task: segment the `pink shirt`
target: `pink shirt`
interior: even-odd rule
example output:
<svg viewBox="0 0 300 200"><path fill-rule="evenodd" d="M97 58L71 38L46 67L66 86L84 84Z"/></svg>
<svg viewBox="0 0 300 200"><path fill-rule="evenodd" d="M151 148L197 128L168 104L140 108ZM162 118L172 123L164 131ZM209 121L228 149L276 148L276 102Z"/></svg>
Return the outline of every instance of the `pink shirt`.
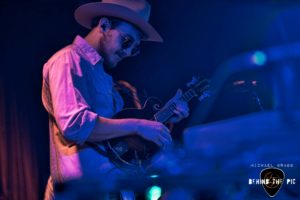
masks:
<svg viewBox="0 0 300 200"><path fill-rule="evenodd" d="M50 144L50 168L53 181L63 181L75 178L90 176L101 176L114 170L115 166L106 158L88 146L84 144L95 124L97 117L100 116L111 118L117 112L123 108L123 100L113 86L113 82L112 77L105 72L103 66L103 58L82 38L78 35L72 44L62 49L52 56L43 67L43 83L42 96L43 104L49 114Z"/></svg>

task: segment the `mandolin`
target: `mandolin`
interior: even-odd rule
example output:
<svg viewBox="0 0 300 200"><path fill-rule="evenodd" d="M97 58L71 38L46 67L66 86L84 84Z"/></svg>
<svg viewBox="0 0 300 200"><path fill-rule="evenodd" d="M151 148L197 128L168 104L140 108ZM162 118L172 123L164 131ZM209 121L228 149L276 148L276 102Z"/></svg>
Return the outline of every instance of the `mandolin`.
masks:
<svg viewBox="0 0 300 200"><path fill-rule="evenodd" d="M112 139L105 141L106 150L112 162L116 164L121 167L134 168L138 167L139 168L146 165L154 154L159 151L159 147L154 143L150 141L146 140L139 136L126 136ZM131 108L125 109L117 113L113 118L117 119L128 118L134 118L141 119L154 120L165 124L174 114L174 111L176 107L175 103L170 102L169 104L162 107L161 101L154 97L149 97L145 103L142 109ZM209 95L209 81L206 79L193 78L192 81L187 84L188 90L183 93L181 97L181 100L188 102L195 97L198 97L200 101Z"/></svg>

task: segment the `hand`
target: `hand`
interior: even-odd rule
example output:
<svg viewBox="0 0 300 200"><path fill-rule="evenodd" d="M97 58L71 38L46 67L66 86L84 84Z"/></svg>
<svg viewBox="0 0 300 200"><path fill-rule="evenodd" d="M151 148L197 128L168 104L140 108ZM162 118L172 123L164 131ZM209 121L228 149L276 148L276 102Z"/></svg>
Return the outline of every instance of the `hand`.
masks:
<svg viewBox="0 0 300 200"><path fill-rule="evenodd" d="M137 119L136 123L135 121L135 126L137 126L137 134L143 138L150 141L154 142L156 144L161 147L166 147L171 145L172 141L172 139L168 128L161 123L160 122L145 120L141 119Z"/></svg>
<svg viewBox="0 0 300 200"><path fill-rule="evenodd" d="M185 118L189 116L189 108L187 102L184 102L186 101L180 99L182 95L182 91L179 89L176 94L166 105L167 106L168 106L173 103L175 103L176 107L174 111L175 115L168 120L168 122L172 122L175 123L180 121Z"/></svg>

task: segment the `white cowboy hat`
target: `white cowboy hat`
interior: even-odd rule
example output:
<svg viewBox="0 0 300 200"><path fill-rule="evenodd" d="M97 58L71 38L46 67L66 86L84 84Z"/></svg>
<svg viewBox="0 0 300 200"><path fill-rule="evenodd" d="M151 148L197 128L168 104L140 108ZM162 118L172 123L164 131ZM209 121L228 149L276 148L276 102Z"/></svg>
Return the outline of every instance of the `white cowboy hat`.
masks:
<svg viewBox="0 0 300 200"><path fill-rule="evenodd" d="M75 18L78 23L86 28L91 29L91 24L94 17L100 16L113 17L121 19L130 23L134 25L140 29L144 34L143 41L149 41L162 42L163 40L157 31L148 22L150 14L151 7L149 3L145 0L102 0L102 2L98 2L88 3L81 6L76 9L74 13Z"/></svg>

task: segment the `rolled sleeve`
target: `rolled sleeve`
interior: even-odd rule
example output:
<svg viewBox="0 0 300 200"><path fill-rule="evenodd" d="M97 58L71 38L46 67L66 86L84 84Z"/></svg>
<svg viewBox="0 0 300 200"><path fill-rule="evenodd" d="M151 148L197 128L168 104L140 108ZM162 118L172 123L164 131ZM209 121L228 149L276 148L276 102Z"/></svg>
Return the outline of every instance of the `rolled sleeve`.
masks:
<svg viewBox="0 0 300 200"><path fill-rule="evenodd" d="M65 52L58 56L53 62L49 63L47 77L51 96L53 111L53 115L58 126L63 136L68 140L77 144L83 144L94 128L98 115L92 111L89 103L90 99L88 93L86 76L84 74L84 70L80 66L80 61L78 56L72 54L72 52Z"/></svg>

